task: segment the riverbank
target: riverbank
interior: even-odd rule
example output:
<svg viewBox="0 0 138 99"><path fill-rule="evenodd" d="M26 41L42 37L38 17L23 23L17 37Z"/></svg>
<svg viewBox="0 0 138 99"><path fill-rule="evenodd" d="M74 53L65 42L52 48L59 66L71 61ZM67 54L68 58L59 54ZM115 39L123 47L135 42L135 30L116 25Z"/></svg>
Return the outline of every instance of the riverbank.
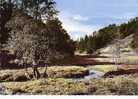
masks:
<svg viewBox="0 0 138 99"><path fill-rule="evenodd" d="M70 79L60 78L52 78L44 79L34 80L23 82L5 82L1 83L2 85L6 87L9 92L13 92L9 94L13 94L31 94L36 95L34 94L41 95L138 95L138 74L132 74L134 75L120 76L112 78L107 78L95 79L83 81L78 81Z"/></svg>

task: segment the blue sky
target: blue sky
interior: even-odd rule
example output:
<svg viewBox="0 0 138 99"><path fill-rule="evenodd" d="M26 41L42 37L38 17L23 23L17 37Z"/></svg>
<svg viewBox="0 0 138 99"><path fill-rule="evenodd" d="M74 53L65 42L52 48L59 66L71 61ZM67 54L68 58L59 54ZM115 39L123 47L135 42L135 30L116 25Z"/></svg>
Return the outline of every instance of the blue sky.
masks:
<svg viewBox="0 0 138 99"><path fill-rule="evenodd" d="M92 32L110 24L117 23L115 24L119 24L125 22L126 22L132 18L138 16L138 0L55 0L57 3L57 8L60 12L59 15L59 19L63 22L63 26L74 40L78 39L78 38L82 37L87 34L91 36Z"/></svg>

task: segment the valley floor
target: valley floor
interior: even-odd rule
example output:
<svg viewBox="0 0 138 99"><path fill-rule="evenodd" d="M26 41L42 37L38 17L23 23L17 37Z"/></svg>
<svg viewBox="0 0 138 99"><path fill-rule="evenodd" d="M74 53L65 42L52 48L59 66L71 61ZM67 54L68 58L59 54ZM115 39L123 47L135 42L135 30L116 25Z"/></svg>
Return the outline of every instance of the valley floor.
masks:
<svg viewBox="0 0 138 99"><path fill-rule="evenodd" d="M137 55L133 54L132 56L132 51L122 53L123 59L127 61L119 62L116 66L113 59L113 55L108 49L107 52L103 52L103 50L101 50L102 53L96 56L94 55L77 55L70 59L64 61L62 66L54 66L48 67L47 71L47 75L48 77L35 80L33 78L30 80L26 77L25 73L25 69L15 69L9 70L11 69L0 70L0 94L30 94L57 95L138 95L138 66L136 63L138 59ZM32 69L28 67L28 71L31 77L32 77ZM44 67L40 67L39 70L41 74L43 73L44 69ZM117 70L118 74L119 75L116 75L112 76L112 71L116 73ZM105 78L104 75L108 73L109 73L111 74ZM135 73L133 72L128 71L131 70L135 70ZM126 74L122 74L122 70L124 73ZM118 72L118 69L121 70Z"/></svg>
<svg viewBox="0 0 138 99"><path fill-rule="evenodd" d="M51 78L45 79L33 80L25 82L5 82L0 84L6 87L5 92L5 93L10 94L19 94L31 95L29 94L38 95L138 95L138 74L134 74L132 75L124 76L120 76L112 78L108 78L96 79L81 81L80 79L79 81L70 79L60 78Z"/></svg>

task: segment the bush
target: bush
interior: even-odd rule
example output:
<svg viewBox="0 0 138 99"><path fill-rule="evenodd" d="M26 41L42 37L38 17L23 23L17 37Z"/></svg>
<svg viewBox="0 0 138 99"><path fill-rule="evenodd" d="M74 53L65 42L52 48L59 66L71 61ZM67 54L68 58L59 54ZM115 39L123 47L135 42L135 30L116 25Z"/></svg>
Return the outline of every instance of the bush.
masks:
<svg viewBox="0 0 138 99"><path fill-rule="evenodd" d="M55 66L53 67L48 67L47 72L48 77L53 78L82 78L87 75L89 74L89 70L83 67L72 66L68 67L59 66ZM1 73L0 77L0 81L25 81L29 80L27 76L24 74L26 73L24 69L19 69L21 70L1 70L0 73ZM31 68L28 68L29 75L32 79L33 77L33 73ZM44 67L40 67L39 70L42 75L43 73L45 68Z"/></svg>
<svg viewBox="0 0 138 99"><path fill-rule="evenodd" d="M57 77L70 78L81 78L89 74L89 70L85 68L81 67L77 67L73 66L69 67L60 67L56 66L58 67L52 67L48 68L47 75L48 73L48 77L52 77L57 78Z"/></svg>

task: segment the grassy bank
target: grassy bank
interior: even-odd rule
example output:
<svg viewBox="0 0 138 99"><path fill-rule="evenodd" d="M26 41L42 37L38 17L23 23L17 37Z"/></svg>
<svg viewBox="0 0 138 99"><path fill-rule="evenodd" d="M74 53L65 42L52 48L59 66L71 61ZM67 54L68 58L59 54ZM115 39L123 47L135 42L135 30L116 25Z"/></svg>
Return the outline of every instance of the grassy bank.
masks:
<svg viewBox="0 0 138 99"><path fill-rule="evenodd" d="M95 65L93 66L89 66L89 69L92 70L98 71L106 73L110 71L116 71L117 70L117 66L113 65Z"/></svg>
<svg viewBox="0 0 138 99"><path fill-rule="evenodd" d="M81 82L77 83L70 79L58 78L53 78L55 79L49 78L47 79L43 79L31 81L19 83L20 82L13 83L9 83L5 84L10 91L11 89L13 93L24 92L22 93L36 94L51 95L67 95L78 94L85 93L86 91L85 84ZM10 87L14 84L17 86L14 87Z"/></svg>
<svg viewBox="0 0 138 99"><path fill-rule="evenodd" d="M92 95L138 95L138 74L134 74L132 75L124 76L120 76L112 78L107 78L95 79L87 81L78 81L70 79L60 78L52 78L35 80L24 82L14 82L2 83L7 89L13 92L13 94L19 94L17 93L24 94L38 94L55 95Z"/></svg>
<svg viewBox="0 0 138 99"><path fill-rule="evenodd" d="M80 67L74 66L68 66L70 67L63 66L65 67L61 66L55 66L53 67L48 67L47 70L47 74L49 78L83 78L84 76L89 74L89 72L87 68ZM1 73L0 77L0 81L24 81L28 80L28 79L25 73L26 73L24 69L21 69L17 70L0 70L0 75ZM28 72L31 77L33 75L33 71L32 68L28 68ZM42 68L39 68L40 73L43 74L45 69L46 68L40 67Z"/></svg>

